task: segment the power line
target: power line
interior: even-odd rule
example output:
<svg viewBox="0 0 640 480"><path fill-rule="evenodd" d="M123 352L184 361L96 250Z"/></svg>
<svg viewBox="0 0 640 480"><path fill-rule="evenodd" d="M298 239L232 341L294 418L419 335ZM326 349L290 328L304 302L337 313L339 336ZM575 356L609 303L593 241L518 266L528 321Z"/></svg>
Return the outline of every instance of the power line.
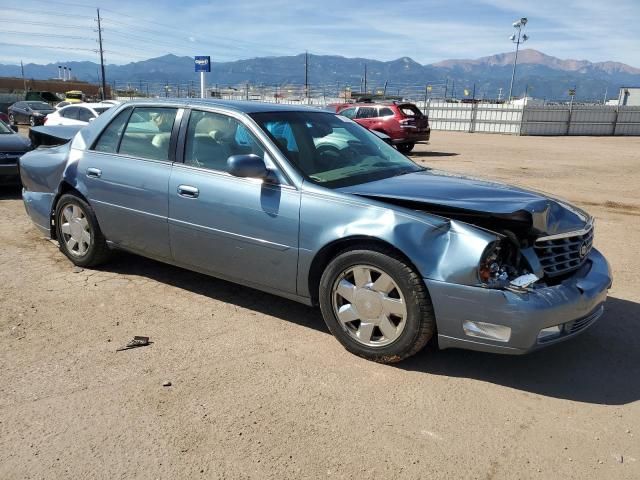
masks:
<svg viewBox="0 0 640 480"><path fill-rule="evenodd" d="M67 39L88 40L94 40L93 38L87 37L77 36L73 36L57 34L43 33L35 32L31 32L27 34L30 36L39 36L59 38ZM11 34L24 35L26 32L14 31L10 31L4 30L3 33L6 34Z"/></svg>
<svg viewBox="0 0 640 480"><path fill-rule="evenodd" d="M62 28L67 29L65 28L79 29L86 30L91 28L90 26L86 26L63 24L59 24L53 25L50 23L31 21L23 20L18 21L21 25L24 24L39 26L44 26L52 28L56 28L58 29ZM16 20L8 19L0 19L0 22L7 23L16 24ZM24 34L31 34L28 32L21 32Z"/></svg>
<svg viewBox="0 0 640 480"><path fill-rule="evenodd" d="M52 12L44 12L41 10L37 10L23 9L11 7L11 11L14 12L14 11L33 14L42 14L54 16L58 16L68 18L70 17L73 18L87 19L91 20L93 18L91 17L81 15L64 13Z"/></svg>
<svg viewBox="0 0 640 480"><path fill-rule="evenodd" d="M96 49L83 48L77 47L69 47L49 45L30 44L16 43L6 42L0 41L0 44L5 45L25 47L40 48L50 49L57 50L64 50L85 51L96 52Z"/></svg>

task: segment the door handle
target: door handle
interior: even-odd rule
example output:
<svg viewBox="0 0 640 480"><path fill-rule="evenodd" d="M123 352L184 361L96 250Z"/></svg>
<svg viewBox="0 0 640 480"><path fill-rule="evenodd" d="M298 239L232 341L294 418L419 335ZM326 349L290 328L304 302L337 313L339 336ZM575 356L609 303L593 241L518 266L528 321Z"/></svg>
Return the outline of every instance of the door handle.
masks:
<svg viewBox="0 0 640 480"><path fill-rule="evenodd" d="M101 177L102 172L101 170L97 168L90 167L86 169L86 174L88 177L97 178Z"/></svg>
<svg viewBox="0 0 640 480"><path fill-rule="evenodd" d="M184 197L191 198L196 198L199 196L199 192L198 188L192 186L186 185L180 185L177 187L177 191L179 195Z"/></svg>

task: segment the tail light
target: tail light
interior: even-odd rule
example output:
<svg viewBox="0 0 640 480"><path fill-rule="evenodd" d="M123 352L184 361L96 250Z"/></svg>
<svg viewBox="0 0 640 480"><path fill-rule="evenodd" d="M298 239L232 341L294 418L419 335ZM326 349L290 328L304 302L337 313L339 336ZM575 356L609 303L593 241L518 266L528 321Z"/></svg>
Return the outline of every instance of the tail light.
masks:
<svg viewBox="0 0 640 480"><path fill-rule="evenodd" d="M415 120L411 118L407 118L400 120L400 122L399 122L401 126L405 126L409 127L411 126L415 126Z"/></svg>

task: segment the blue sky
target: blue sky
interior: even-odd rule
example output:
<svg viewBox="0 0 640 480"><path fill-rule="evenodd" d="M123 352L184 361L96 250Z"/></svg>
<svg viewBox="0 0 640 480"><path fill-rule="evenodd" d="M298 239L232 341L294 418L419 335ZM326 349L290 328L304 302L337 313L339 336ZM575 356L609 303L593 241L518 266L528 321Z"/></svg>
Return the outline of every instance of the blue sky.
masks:
<svg viewBox="0 0 640 480"><path fill-rule="evenodd" d="M331 54L389 60L407 56L421 63L430 63L452 58L472 58L510 51L513 47L508 38L512 31L511 23L523 15L530 19L525 31L531 38L525 45L557 57L598 61L613 60L640 67L640 0L618 0L611 2L588 0L474 0L470 1L390 0L325 0L321 1L267 0L204 1L186 0L125 1L109 0L0 0L0 63L44 63L77 60L96 60L95 5L100 6L104 22L104 45L107 62L121 64L170 53L180 55L211 54L214 62L269 55L292 55L308 50L312 54Z"/></svg>

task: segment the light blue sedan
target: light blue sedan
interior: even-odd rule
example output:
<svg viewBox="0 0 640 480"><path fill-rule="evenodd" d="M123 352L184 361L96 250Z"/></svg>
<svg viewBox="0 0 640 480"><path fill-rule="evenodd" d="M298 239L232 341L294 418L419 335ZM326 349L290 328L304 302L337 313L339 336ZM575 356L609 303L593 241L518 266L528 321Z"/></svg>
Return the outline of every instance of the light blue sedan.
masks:
<svg viewBox="0 0 640 480"><path fill-rule="evenodd" d="M518 188L451 175L421 167L348 118L308 108L248 102L181 100L127 102L109 110L61 146L40 148L23 156L19 164L27 213L45 234L58 241L62 252L76 265L90 268L107 260L112 249L122 249L319 307L329 329L350 352L378 362L397 362L421 350L433 337L441 348L455 347L511 354L523 353L570 338L592 325L600 316L612 280L608 262L593 246L594 220L583 211L564 202Z"/></svg>

